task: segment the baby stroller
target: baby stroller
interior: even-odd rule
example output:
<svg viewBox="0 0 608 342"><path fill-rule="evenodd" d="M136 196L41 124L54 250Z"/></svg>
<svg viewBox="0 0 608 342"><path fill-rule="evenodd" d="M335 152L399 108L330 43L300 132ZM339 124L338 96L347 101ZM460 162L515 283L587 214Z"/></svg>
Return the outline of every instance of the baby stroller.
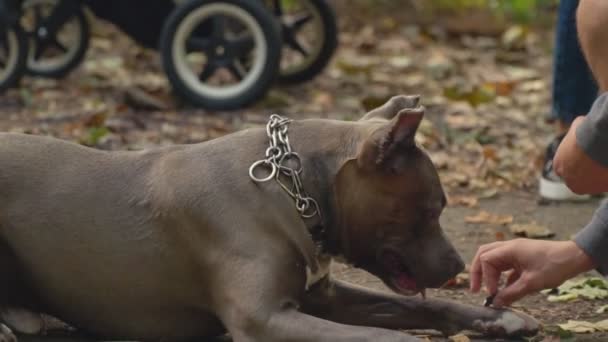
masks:
<svg viewBox="0 0 608 342"><path fill-rule="evenodd" d="M290 83L307 81L322 71L329 61L337 46L337 31L335 15L330 5L323 0L77 0L0 0L0 91L15 85L23 73L41 77L61 78L81 63L89 44L90 30L85 8L89 8L96 17L110 21L144 47L158 49L164 70L175 93L196 105L210 109L236 109L249 104L263 96L275 80Z"/></svg>

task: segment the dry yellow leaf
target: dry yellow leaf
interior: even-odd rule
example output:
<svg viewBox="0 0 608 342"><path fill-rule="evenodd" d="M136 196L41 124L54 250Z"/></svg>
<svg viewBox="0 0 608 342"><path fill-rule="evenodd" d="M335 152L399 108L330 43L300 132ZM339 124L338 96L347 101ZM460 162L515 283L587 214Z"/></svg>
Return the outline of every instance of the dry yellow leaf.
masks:
<svg viewBox="0 0 608 342"><path fill-rule="evenodd" d="M550 230L546 227L539 224L535 222L525 224L515 224L511 225L510 230L514 235L526 237L531 238L546 238L551 237L556 234Z"/></svg>
<svg viewBox="0 0 608 342"><path fill-rule="evenodd" d="M469 342L471 341L470 338L463 334L458 334L449 337L449 340L453 342Z"/></svg>
<svg viewBox="0 0 608 342"><path fill-rule="evenodd" d="M483 223L503 225L509 224L513 222L513 216L509 215L499 215L490 213L482 210L477 214L473 216L469 216L465 217L465 222L479 224Z"/></svg>
<svg viewBox="0 0 608 342"><path fill-rule="evenodd" d="M592 333L598 331L608 331L608 320L605 320L594 323L593 322L583 321L570 320L564 324L557 324L561 329L569 331L576 333Z"/></svg>
<svg viewBox="0 0 608 342"><path fill-rule="evenodd" d="M461 195L458 195L454 196L449 196L448 198L448 202L449 206L462 206L471 208L479 206L478 205L478 198L474 196Z"/></svg>

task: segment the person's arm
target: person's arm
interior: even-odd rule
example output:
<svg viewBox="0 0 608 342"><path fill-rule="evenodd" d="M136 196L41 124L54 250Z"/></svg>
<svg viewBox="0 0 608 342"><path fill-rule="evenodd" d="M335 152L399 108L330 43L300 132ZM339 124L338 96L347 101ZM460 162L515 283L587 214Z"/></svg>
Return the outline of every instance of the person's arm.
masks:
<svg viewBox="0 0 608 342"><path fill-rule="evenodd" d="M573 191L580 194L594 194L608 192L608 93L604 93L597 99L586 117L578 117L573 123L568 133L560 145L554 159L554 168L557 174L564 179L567 186Z"/></svg>
<svg viewBox="0 0 608 342"><path fill-rule="evenodd" d="M599 272L604 275L608 275L608 202L604 201L600 206L587 226L576 235L574 240L579 247L588 255L592 258Z"/></svg>

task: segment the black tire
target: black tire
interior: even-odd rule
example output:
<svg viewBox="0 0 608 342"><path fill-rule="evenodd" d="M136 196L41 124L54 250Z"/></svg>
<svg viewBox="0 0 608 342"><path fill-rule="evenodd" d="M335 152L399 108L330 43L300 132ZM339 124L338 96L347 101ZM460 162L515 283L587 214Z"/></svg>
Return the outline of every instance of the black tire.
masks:
<svg viewBox="0 0 608 342"><path fill-rule="evenodd" d="M247 0L190 0L178 6L169 17L164 25L160 41L160 50L163 67L175 92L193 104L210 110L234 110L250 104L262 97L268 90L276 79L281 56L281 43L280 28L274 16L259 2ZM205 8L217 8L218 4L242 10L238 12L253 20L252 24L257 25L257 29L258 37L266 46L261 50L265 57L257 66L256 75L248 71L242 82L235 83L242 86L246 82L251 83L238 93L220 96L212 90L201 90L199 86L206 86L205 82L200 81L201 76L194 81L191 74L185 75L179 72L178 63L187 63L183 61L175 61L174 48L180 27L196 11ZM236 12L221 12L230 14L222 16L230 16ZM187 38L192 39L192 32L189 32ZM218 18L213 13L209 18ZM192 82L198 82L195 87ZM249 51L258 51L253 49Z"/></svg>
<svg viewBox="0 0 608 342"><path fill-rule="evenodd" d="M0 49L4 50L5 56L7 56L7 62L0 64L0 92L3 92L9 88L16 86L23 75L25 71L28 51L28 45L26 35L19 25L14 25L6 28L6 34L4 37L0 37Z"/></svg>
<svg viewBox="0 0 608 342"><path fill-rule="evenodd" d="M30 52L27 61L27 74L40 77L53 78L63 78L82 63L88 49L90 40L90 25L86 14L83 7L78 7L69 20L75 19L80 33L75 46L67 46L68 51L65 59L51 64L45 64L43 55L39 61L35 60L33 55L35 48L36 40L34 36L34 32L28 31L27 34L29 38L30 46ZM22 11L26 14L28 1L24 1ZM49 2L57 2L60 0L46 0Z"/></svg>
<svg viewBox="0 0 608 342"><path fill-rule="evenodd" d="M280 71L279 81L283 83L299 83L309 81L322 72L331 60L338 46L338 32L336 15L334 10L326 0L296 0L299 1L305 1L309 3L319 15L319 24L322 25L322 32L321 37L324 39L316 55L312 57L312 61L302 69L292 72ZM289 49L286 45L285 41L283 49Z"/></svg>

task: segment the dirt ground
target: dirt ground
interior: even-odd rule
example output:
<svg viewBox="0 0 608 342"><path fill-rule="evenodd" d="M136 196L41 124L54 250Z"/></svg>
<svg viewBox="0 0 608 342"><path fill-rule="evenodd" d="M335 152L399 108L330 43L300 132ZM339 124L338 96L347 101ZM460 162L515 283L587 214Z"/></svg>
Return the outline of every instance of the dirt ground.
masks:
<svg viewBox="0 0 608 342"><path fill-rule="evenodd" d="M367 110L393 95L403 93L420 93L428 110L418 138L437 164L451 204L442 217L443 226L465 260L470 261L478 245L501 238L514 238L509 229L510 224L466 223L466 217L478 215L482 210L512 218L513 223L528 223L535 221L557 233L554 239L567 239L589 221L598 201L539 205L536 198L537 160L552 135L552 127L544 122L549 109L551 62L549 32L530 32L513 42L506 42L498 36L457 35L441 30L426 30L410 25L403 25L394 18L377 17L373 21L374 25L341 25L341 46L333 62L324 74L305 84L293 86L278 85L256 106L234 112L210 112L190 107L174 97L161 70L157 53L137 47L130 41L104 25L95 27L90 51L84 64L63 80L24 79L20 87L0 96L0 130L53 136L108 150L137 149L179 143L197 143L250 127L264 124L271 113L275 112L295 118L320 117L354 121ZM596 314L595 310L608 301L576 301L568 303L551 303L540 293L520 301L515 307L531 314L546 324L564 323L569 319L597 321L608 318L608 314ZM334 270L337 277L370 287L384 288L375 277L342 265L335 265ZM464 287L431 291L428 295L481 305L484 295L471 295ZM578 341L608 341L608 335L579 335ZM431 341L443 341L442 336L430 335Z"/></svg>

